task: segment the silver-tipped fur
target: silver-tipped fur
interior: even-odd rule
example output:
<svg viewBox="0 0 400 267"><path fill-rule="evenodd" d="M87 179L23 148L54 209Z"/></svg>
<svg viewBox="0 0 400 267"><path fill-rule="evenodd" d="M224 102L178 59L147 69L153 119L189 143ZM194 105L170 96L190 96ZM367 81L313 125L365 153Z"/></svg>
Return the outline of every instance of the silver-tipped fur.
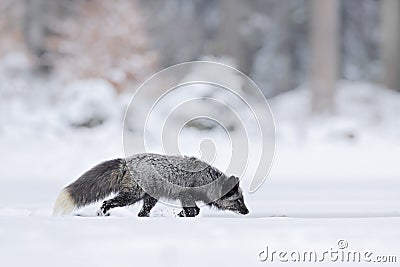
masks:
<svg viewBox="0 0 400 267"><path fill-rule="evenodd" d="M125 159L117 159L106 161L95 166L62 190L56 201L53 215L65 215L70 213L75 209L104 199L115 192L116 196L103 202L99 214L106 214L112 208L132 205L137 202L143 200L143 206L138 215L142 217L149 216L151 210L160 198L175 200L180 200L183 210L177 215L183 217L190 217L197 216L200 210L196 204L197 200L222 210L228 210L246 215L249 211L244 203L242 191L239 187L239 178L234 176L229 177L214 167L194 157L171 156L147 153L133 155Z"/></svg>

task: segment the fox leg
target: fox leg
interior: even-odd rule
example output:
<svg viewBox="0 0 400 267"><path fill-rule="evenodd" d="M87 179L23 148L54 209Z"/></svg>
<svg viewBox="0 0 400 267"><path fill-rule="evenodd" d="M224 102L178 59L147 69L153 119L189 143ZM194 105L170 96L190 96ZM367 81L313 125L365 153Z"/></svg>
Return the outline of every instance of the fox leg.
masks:
<svg viewBox="0 0 400 267"><path fill-rule="evenodd" d="M142 208L138 214L139 217L149 217L149 214L151 210L156 204L158 201L158 200L154 198L147 194L145 194L145 196L143 198L144 203Z"/></svg>
<svg viewBox="0 0 400 267"><path fill-rule="evenodd" d="M117 207L121 207L134 204L135 203L143 198L143 194L134 194L131 192L120 192L117 196L109 200L104 201L101 207L100 208L100 212L103 213L98 215L103 215L107 213L110 209Z"/></svg>
<svg viewBox="0 0 400 267"><path fill-rule="evenodd" d="M177 215L180 217L194 217L198 215L200 211L200 207L199 209L196 204L194 199L190 195L186 195L181 199L183 210Z"/></svg>

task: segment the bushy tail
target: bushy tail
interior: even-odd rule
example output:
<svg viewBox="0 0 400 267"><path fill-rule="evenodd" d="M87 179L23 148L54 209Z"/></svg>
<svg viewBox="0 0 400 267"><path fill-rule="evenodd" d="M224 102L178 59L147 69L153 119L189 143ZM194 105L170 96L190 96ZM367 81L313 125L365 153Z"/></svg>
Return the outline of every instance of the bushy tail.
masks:
<svg viewBox="0 0 400 267"><path fill-rule="evenodd" d="M120 189L121 181L127 170L124 159L116 159L108 161L99 164L88 171L81 176L74 182L64 188L60 193L54 205L53 215L65 215L70 213L75 209L103 199L113 193L117 193Z"/></svg>

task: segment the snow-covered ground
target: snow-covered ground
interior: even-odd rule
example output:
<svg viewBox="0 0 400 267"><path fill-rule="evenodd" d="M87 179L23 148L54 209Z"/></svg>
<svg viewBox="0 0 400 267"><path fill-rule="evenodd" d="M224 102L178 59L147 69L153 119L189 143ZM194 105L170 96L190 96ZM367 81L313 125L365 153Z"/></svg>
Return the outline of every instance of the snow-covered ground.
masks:
<svg viewBox="0 0 400 267"><path fill-rule="evenodd" d="M395 255L400 262L398 247L400 236L400 169L398 160L400 156L400 94L368 84L343 82L338 90L336 114L329 117L309 117L309 98L307 89L299 89L269 100L275 117L277 138L274 164L267 180L256 193L244 195L251 214L243 216L203 208L199 217L192 219L174 217L179 209L160 204L155 207L151 218L136 218L139 205L112 210L110 217L94 217L98 204L84 208L76 213L83 215L57 218L51 216L53 203L60 189L77 178L81 173L103 160L123 156L122 141L122 124L125 108L130 98L130 94L116 95L109 84L100 80L80 81L66 85L58 92L60 85L47 81L9 79L3 71L1 80L13 83L2 84L0 104L0 251L2 265L7 266L187 266L213 266L217 265L247 266L272 264L258 260L260 251L267 246L271 249L292 251L314 250L321 253L332 248L337 249L338 239L347 240L351 250L373 251L375 255ZM309 263L295 263L299 266L309 266ZM330 264L328 260L319 264Z"/></svg>

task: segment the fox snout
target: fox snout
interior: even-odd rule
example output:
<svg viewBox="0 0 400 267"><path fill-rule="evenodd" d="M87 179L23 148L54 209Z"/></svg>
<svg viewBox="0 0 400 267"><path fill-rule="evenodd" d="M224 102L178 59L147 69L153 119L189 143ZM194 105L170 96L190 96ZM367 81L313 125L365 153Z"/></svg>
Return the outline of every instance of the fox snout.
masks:
<svg viewBox="0 0 400 267"><path fill-rule="evenodd" d="M244 205L243 199L240 199L236 201L235 206L235 211L240 214L245 215L249 213L249 211L245 204Z"/></svg>
<svg viewBox="0 0 400 267"><path fill-rule="evenodd" d="M245 205L241 206L238 211L238 212L243 215L247 215L249 212L249 211Z"/></svg>

